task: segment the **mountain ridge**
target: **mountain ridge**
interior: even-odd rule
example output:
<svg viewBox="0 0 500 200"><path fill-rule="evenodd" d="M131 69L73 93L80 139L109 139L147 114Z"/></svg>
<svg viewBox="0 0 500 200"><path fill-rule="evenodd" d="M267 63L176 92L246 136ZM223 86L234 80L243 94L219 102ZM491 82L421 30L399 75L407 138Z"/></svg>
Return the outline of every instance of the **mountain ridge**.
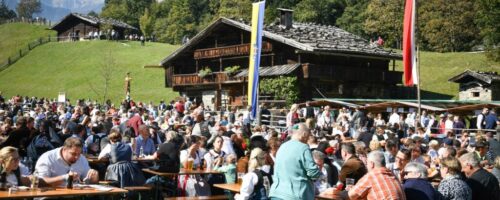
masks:
<svg viewBox="0 0 500 200"><path fill-rule="evenodd" d="M41 0L42 6L42 12L34 15L33 17L40 17L48 19L52 22L56 22L60 21L63 17L72 12L83 13L81 14L86 14L91 11L98 13L100 13L104 5L104 0ZM6 0L6 5L11 9L15 11L18 4L20 0Z"/></svg>

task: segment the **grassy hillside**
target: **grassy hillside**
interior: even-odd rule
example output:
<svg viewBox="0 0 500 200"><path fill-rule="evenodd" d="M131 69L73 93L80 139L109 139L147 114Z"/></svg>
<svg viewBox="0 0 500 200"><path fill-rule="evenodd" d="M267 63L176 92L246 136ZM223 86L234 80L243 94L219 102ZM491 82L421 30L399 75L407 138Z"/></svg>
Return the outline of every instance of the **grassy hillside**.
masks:
<svg viewBox="0 0 500 200"><path fill-rule="evenodd" d="M28 43L32 42L36 40L41 37L46 37L50 34L51 36L55 36L56 32L51 30L47 30L48 26L35 25L24 23L9 23L0 25L0 62L4 62L8 57L13 55L18 52L19 49L27 47Z"/></svg>
<svg viewBox="0 0 500 200"><path fill-rule="evenodd" d="M124 79L129 70L132 78L131 87L131 97L137 101L147 101L151 100L157 102L162 99L168 100L178 95L171 90L164 87L164 69L144 69L143 65L156 65L165 57L178 47L159 43L147 43L144 47L138 42L131 42L87 41L85 42L71 42L49 43L38 47L13 65L0 73L0 90L8 97L18 94L25 96L41 96L55 98L59 92L65 92L68 98L72 100L79 98L103 99L104 83L103 71L111 70L109 97L113 102L118 102L124 98ZM107 63L114 63L116 64L104 65Z"/></svg>
<svg viewBox="0 0 500 200"><path fill-rule="evenodd" d="M458 99L458 84L452 82L448 82L449 79L463 72L467 69L478 71L495 71L500 73L500 63L488 61L484 53L470 53L466 52L452 53L420 52L420 68L421 86L422 90L453 96L453 99ZM396 70L403 71L402 62L398 61L396 64ZM422 98L431 98L431 96L427 95Z"/></svg>

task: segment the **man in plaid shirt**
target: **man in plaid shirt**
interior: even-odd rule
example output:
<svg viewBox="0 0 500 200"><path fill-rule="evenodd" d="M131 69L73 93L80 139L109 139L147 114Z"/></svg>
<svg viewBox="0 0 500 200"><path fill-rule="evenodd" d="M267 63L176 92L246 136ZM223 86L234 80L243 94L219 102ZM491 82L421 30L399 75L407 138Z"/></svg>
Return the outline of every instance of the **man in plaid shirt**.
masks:
<svg viewBox="0 0 500 200"><path fill-rule="evenodd" d="M402 200L406 199L404 192L400 183L393 174L392 172L385 167L385 158L383 152L379 151L374 151L368 154L367 164L368 172L353 186L351 188L347 187L349 199L359 199L378 200L383 199Z"/></svg>

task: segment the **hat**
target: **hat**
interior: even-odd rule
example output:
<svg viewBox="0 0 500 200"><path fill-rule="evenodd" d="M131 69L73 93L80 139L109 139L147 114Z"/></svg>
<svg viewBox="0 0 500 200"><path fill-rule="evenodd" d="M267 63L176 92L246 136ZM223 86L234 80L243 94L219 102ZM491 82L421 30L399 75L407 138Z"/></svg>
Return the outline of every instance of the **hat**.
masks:
<svg viewBox="0 0 500 200"><path fill-rule="evenodd" d="M475 143L475 147L479 148L484 147L488 147L489 145L487 141L485 140L479 140Z"/></svg>
<svg viewBox="0 0 500 200"><path fill-rule="evenodd" d="M4 115L5 114L5 110L0 110L0 115Z"/></svg>
<svg viewBox="0 0 500 200"><path fill-rule="evenodd" d="M242 126L242 125L240 121L236 121L234 124L234 126Z"/></svg>

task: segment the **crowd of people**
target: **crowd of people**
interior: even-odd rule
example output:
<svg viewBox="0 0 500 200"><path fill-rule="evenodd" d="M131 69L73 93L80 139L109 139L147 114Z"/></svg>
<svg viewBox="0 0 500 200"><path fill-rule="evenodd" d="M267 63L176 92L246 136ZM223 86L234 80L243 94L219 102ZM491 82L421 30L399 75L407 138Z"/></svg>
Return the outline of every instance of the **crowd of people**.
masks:
<svg viewBox="0 0 500 200"><path fill-rule="evenodd" d="M70 101L63 103L44 98L14 96L8 100L0 95L0 183L2 187L17 185L29 185L34 178L39 178L42 185L61 186L74 179L82 183L96 183L100 180L107 180L119 187L144 185L161 186L162 191L168 195L203 196L229 193L212 185L219 183L241 183L240 191L234 199L313 199L317 196L333 196L343 199L499 199L500 159L500 142L494 138L499 121L494 109L484 109L482 113L475 117L475 122L465 123L463 118L446 113L437 117L431 113L398 113L396 108L386 116L382 113L371 113L358 109L320 107L292 105L286 115L286 130L276 129L269 120L260 124L252 117L250 108L240 110L232 109L226 112L211 112L203 104L186 97L168 103L163 101L157 105L125 100L117 107L109 101L101 105L95 102L80 100L73 105ZM143 173L144 168L165 172L178 173L181 168L215 170L221 174L199 175L183 175L175 179ZM89 164L88 156L96 156L105 163ZM154 159L155 163L148 163L133 161L138 157ZM475 128L474 136L466 129L466 123Z"/></svg>

